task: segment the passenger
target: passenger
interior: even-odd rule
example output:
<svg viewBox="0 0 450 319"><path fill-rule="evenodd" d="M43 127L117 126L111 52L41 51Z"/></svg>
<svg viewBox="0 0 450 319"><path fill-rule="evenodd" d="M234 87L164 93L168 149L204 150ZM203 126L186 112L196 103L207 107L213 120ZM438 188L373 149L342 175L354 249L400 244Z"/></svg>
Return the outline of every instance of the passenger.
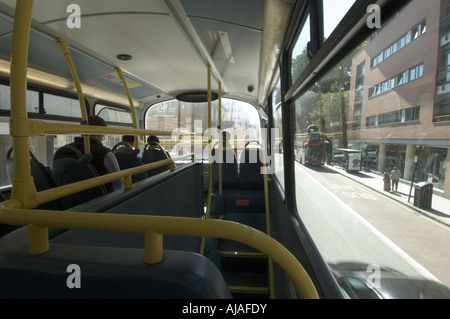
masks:
<svg viewBox="0 0 450 319"><path fill-rule="evenodd" d="M171 158L171 154L160 145L160 141L158 137L153 135L152 135L147 138L147 144L145 148L146 149L156 149L164 151L168 157L169 158Z"/></svg>
<svg viewBox="0 0 450 319"><path fill-rule="evenodd" d="M130 145L134 150L135 148L135 136L133 135L123 135L122 138L122 142L126 142L126 143L130 144Z"/></svg>
<svg viewBox="0 0 450 319"><path fill-rule="evenodd" d="M390 191L390 175L386 169L385 168L383 176L384 188L383 186L384 191Z"/></svg>
<svg viewBox="0 0 450 319"><path fill-rule="evenodd" d="M104 139L104 135L89 135L90 139L90 143L91 153L93 156L91 163L96 169L99 175L104 175L114 171L120 171L119 165L115 157L112 153L111 149L103 145L102 142ZM88 125L95 126L107 126L106 122L101 117L97 116L88 116ZM69 144L79 149L82 154L85 154L84 145L84 138L81 136L75 138L73 143ZM105 184L108 192L114 191L113 182ZM108 157L108 161L112 167L108 168L105 162L105 157Z"/></svg>
<svg viewBox="0 0 450 319"><path fill-rule="evenodd" d="M222 133L222 137L223 147L227 149L229 149L228 148L233 150L235 154L235 155L237 159L237 150L231 142L231 132L228 130L223 130Z"/></svg>

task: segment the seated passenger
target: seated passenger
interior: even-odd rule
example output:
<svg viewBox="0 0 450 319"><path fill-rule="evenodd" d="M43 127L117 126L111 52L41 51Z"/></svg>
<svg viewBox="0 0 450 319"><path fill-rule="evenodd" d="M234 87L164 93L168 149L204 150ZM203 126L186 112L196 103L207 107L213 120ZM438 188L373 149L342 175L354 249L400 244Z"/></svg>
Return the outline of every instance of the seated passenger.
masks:
<svg viewBox="0 0 450 319"><path fill-rule="evenodd" d="M153 135L152 135L147 138L147 145L145 146L145 150L150 149L157 149L163 151L164 151L168 158L172 158L171 157L170 153L166 150L160 145L160 141L158 137Z"/></svg>
<svg viewBox="0 0 450 319"><path fill-rule="evenodd" d="M222 181L221 186L226 189L237 189L239 181L238 174L239 165L238 162L237 151L235 147L231 144L231 139L232 133L228 130L223 130L220 137L219 144L215 146L211 153L212 157L212 174L213 178L212 183L213 188L220 188L220 167L222 171Z"/></svg>
<svg viewBox="0 0 450 319"><path fill-rule="evenodd" d="M122 142L126 142L127 143L134 149L135 149L135 136L133 135L123 135L122 138Z"/></svg>
<svg viewBox="0 0 450 319"><path fill-rule="evenodd" d="M232 150L234 154L234 160L238 166L238 163L237 158L238 160L237 150L231 142L232 133L228 130L223 130L222 133L222 142L223 148L225 151L230 150ZM224 162L227 162L231 159L223 159Z"/></svg>
<svg viewBox="0 0 450 319"><path fill-rule="evenodd" d="M96 169L99 175L103 175L120 170L119 165L115 157L112 153L111 149L103 145L102 142L104 138L104 135L89 135L90 139L90 143L91 153L93 157L91 163ZM88 116L88 125L95 126L107 126L106 122L101 117L97 116ZM75 137L74 142L68 145L75 146L83 154L85 154L84 145L84 138L81 136ZM121 183L107 183L105 185L109 193L121 187Z"/></svg>

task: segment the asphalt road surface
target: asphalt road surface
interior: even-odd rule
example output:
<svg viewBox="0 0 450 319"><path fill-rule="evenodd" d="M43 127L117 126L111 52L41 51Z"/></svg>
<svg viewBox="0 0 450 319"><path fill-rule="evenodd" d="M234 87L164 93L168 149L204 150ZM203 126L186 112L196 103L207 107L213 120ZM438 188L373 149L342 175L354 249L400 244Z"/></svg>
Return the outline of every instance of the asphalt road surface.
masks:
<svg viewBox="0 0 450 319"><path fill-rule="evenodd" d="M297 163L296 170L296 182L297 204L299 214L309 231L323 257L327 263L341 263L348 262L392 268L408 276L421 279L436 280L450 287L450 229L379 193L325 167L306 167Z"/></svg>

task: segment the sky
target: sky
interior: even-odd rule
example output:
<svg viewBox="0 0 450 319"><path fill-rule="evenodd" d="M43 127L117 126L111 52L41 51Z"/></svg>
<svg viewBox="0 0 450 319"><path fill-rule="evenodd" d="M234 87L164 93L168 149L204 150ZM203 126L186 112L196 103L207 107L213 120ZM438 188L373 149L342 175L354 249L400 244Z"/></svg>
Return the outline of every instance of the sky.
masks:
<svg viewBox="0 0 450 319"><path fill-rule="evenodd" d="M324 12L324 34L326 38L330 35L335 28L353 4L354 4L355 0L323 0ZM298 41L298 45L294 50L294 57L300 54L305 47L310 37L310 32L309 23L306 23L304 29L301 33Z"/></svg>
<svg viewBox="0 0 450 319"><path fill-rule="evenodd" d="M328 37L337 25L341 20L347 11L348 11L355 1L356 0L323 0L324 12L324 19L325 23L324 27L325 31L325 37Z"/></svg>

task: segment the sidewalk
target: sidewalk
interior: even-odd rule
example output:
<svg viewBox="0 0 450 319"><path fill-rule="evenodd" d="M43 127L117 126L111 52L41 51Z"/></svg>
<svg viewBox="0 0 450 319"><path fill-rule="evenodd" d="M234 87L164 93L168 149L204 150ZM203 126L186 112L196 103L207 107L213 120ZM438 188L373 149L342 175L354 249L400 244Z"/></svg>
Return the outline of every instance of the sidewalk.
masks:
<svg viewBox="0 0 450 319"><path fill-rule="evenodd" d="M398 192L388 191L383 191L383 183L381 174L373 172L359 171L361 172L347 172L342 168L328 165L327 167L358 182L395 200L408 206L416 211L445 225L450 227L450 199L447 199L433 192L431 203L431 209L427 209L427 210L414 206L414 201L415 185L413 184L411 189L411 181L400 180L398 188Z"/></svg>

